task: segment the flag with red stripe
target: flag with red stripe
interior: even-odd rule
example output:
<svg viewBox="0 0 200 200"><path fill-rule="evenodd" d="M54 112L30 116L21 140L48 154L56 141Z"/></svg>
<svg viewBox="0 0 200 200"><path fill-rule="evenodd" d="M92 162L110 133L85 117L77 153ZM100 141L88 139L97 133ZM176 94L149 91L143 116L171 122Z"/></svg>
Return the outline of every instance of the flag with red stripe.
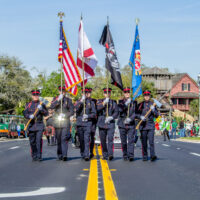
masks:
<svg viewBox="0 0 200 200"><path fill-rule="evenodd" d="M77 90L75 89L70 89L72 88L81 82L82 82L82 79L78 69L72 55L66 38L63 27L62 21L60 21L60 39L59 50L58 59L63 65L64 78L65 82L66 90L68 90L72 95L76 96L77 94Z"/></svg>
<svg viewBox="0 0 200 200"><path fill-rule="evenodd" d="M83 28L83 23L81 18L79 29L78 42L77 60L77 65L79 68L79 70L82 77L83 72L82 69L82 59L84 63L85 83L86 83L89 78L95 75L95 71L94 71L97 65L97 61L98 62L93 50L85 32ZM82 78L83 80L83 77Z"/></svg>

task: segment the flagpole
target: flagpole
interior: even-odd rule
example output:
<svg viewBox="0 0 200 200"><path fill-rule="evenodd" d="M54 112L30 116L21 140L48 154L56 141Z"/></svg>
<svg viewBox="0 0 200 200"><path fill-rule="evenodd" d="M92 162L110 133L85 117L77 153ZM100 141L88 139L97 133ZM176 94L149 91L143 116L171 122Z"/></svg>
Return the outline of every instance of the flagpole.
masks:
<svg viewBox="0 0 200 200"><path fill-rule="evenodd" d="M107 82L107 99L108 97L108 88L109 84L108 79L109 79L109 75L108 68L106 72ZM109 21L109 16L107 16L107 35L108 37L108 33ZM107 105L107 110L106 115L108 118L109 114L109 111L108 102ZM105 64L106 65L107 58L106 57ZM106 38L107 38L107 37L106 36Z"/></svg>
<svg viewBox="0 0 200 200"><path fill-rule="evenodd" d="M130 84L131 92L133 92L132 82L133 80L133 67L135 67L135 63L133 63L133 66L131 68L131 80ZM129 117L130 108L130 104L129 103L128 108L127 117ZM136 27L139 23L139 18L137 18L135 19L136 25ZM132 98L134 98L133 93L131 94ZM135 56L135 51L134 53L134 58ZM134 60L135 62L135 59Z"/></svg>
<svg viewBox="0 0 200 200"><path fill-rule="evenodd" d="M82 25L81 29L82 27L82 34L81 32L82 36L82 42L81 47L82 47L81 51L82 55L82 69L83 83L83 94L85 97L85 85L84 80L85 78L84 67L85 69L84 64L84 35L83 28L83 24L80 25ZM83 105L83 114L85 114L85 100L84 98ZM81 22L83 18L82 16L82 12L81 14Z"/></svg>
<svg viewBox="0 0 200 200"><path fill-rule="evenodd" d="M61 63L60 61L61 65L61 95L63 92L63 87L62 89L63 85L62 87L63 83L62 85L63 79L62 81L63 77L62 79L63 64L62 59L61 57ZM59 19L60 17L60 22L64 21L61 19L65 16L64 12L59 12L58 15ZM62 110L63 104L62 106L63 102L61 99L61 113L62 115Z"/></svg>

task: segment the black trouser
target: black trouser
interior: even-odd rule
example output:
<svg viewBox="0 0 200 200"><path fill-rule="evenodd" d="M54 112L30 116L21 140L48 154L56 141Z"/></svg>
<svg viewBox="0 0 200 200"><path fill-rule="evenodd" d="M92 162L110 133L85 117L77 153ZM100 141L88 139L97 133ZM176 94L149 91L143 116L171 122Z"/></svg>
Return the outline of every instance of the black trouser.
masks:
<svg viewBox="0 0 200 200"><path fill-rule="evenodd" d="M127 129L123 128L119 128L121 141L123 153L123 157L134 157L134 141L135 129L133 128L129 128ZM127 137L128 139L128 145L127 142Z"/></svg>
<svg viewBox="0 0 200 200"><path fill-rule="evenodd" d="M58 158L67 157L68 146L68 142L70 138L70 133L69 128L65 127L66 128L55 128L57 143L57 152Z"/></svg>
<svg viewBox="0 0 200 200"><path fill-rule="evenodd" d="M42 140L43 130L38 130L40 131L29 131L29 138L31 149L32 158L42 158L42 146L43 142Z"/></svg>
<svg viewBox="0 0 200 200"><path fill-rule="evenodd" d="M106 158L109 156L113 156L113 140L115 128L104 129L100 128L99 129L99 134L101 142L103 153L103 157ZM108 138L108 146L107 143L107 136Z"/></svg>
<svg viewBox="0 0 200 200"><path fill-rule="evenodd" d="M166 140L166 135L169 141L170 140L169 133L170 132L166 129L165 128L163 132L164 140L165 142Z"/></svg>
<svg viewBox="0 0 200 200"><path fill-rule="evenodd" d="M77 131L80 143L80 153L83 158L85 157L89 157L89 152L90 140L91 130L91 126L77 126Z"/></svg>
<svg viewBox="0 0 200 200"><path fill-rule="evenodd" d="M155 156L154 139L154 136L155 130L142 130L140 131L141 133L141 137L142 147L142 151L143 157L147 157L148 156L147 147L148 149L147 140L149 140L150 150L150 154L151 158L153 156Z"/></svg>
<svg viewBox="0 0 200 200"><path fill-rule="evenodd" d="M90 154L94 155L93 154L93 152L95 141L95 133L93 130L91 133L90 147Z"/></svg>

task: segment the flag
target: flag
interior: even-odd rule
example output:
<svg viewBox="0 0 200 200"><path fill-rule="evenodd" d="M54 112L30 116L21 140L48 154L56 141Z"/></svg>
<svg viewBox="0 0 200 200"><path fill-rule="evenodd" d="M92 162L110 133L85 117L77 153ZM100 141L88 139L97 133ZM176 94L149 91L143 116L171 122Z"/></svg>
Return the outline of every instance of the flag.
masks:
<svg viewBox="0 0 200 200"><path fill-rule="evenodd" d="M133 100L142 94L142 79L141 62L140 45L139 34L138 29L138 25L136 25L135 38L133 45L133 46L129 62L129 64L132 69L132 82L133 96Z"/></svg>
<svg viewBox="0 0 200 200"><path fill-rule="evenodd" d="M110 30L108 25L106 25L102 33L99 43L106 47L106 52L106 64L105 62L106 68L109 72L110 70L111 76L111 84L115 85L116 86L122 90L123 90L123 86L120 72L119 63L117 58L115 49L114 44Z"/></svg>
<svg viewBox="0 0 200 200"><path fill-rule="evenodd" d="M79 29L78 40L77 61L77 65L79 68L79 70L82 77L83 73L82 64L82 59L84 62L84 83L86 84L88 79L93 76L95 76L95 71L94 71L97 65L97 61L98 62L93 50L85 32L83 28L83 23L81 18ZM82 78L83 80L83 77Z"/></svg>
<svg viewBox="0 0 200 200"><path fill-rule="evenodd" d="M78 69L71 53L63 28L62 21L60 21L60 37L59 50L58 59L63 65L64 78L65 82L66 90L68 90L72 95L76 96L77 94L77 90L71 90L75 85L79 84L82 80Z"/></svg>

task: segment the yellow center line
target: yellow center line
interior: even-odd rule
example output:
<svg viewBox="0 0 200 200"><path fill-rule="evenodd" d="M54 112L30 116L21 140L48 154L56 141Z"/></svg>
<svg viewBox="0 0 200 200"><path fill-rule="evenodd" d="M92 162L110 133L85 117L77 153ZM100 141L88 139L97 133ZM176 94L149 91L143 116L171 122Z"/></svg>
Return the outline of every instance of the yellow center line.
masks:
<svg viewBox="0 0 200 200"><path fill-rule="evenodd" d="M100 160L102 171L103 180L104 184L104 189L105 199L108 200L118 200L117 194L116 191L113 180L112 179L111 173L107 162L106 160L102 160L102 154L101 147L98 147L98 152L101 158Z"/></svg>
<svg viewBox="0 0 200 200"><path fill-rule="evenodd" d="M96 159L91 159L90 164L90 170L88 182L87 191L85 200L98 200L98 174L97 159L95 158ZM94 150L94 154L96 157L96 153Z"/></svg>

